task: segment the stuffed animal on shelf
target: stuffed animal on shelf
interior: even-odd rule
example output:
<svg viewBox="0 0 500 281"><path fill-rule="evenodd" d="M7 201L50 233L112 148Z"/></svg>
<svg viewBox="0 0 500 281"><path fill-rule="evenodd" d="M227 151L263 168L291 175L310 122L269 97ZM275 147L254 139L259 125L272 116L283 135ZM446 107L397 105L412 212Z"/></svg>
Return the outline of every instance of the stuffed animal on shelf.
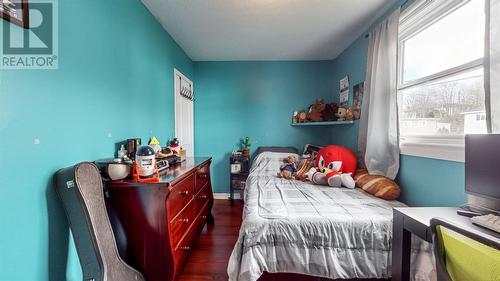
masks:
<svg viewBox="0 0 500 281"><path fill-rule="evenodd" d="M296 156L290 155L285 160L285 164L283 164L280 168L280 172L276 175L280 178L291 179L293 179L295 174L297 171L297 165L296 167L297 158Z"/></svg>
<svg viewBox="0 0 500 281"><path fill-rule="evenodd" d="M323 185L327 185L333 187L339 187L343 186L349 188L355 188L355 183L353 179L357 166L356 157L352 151L344 147L336 145L330 145L320 149L316 157L316 167L309 170L308 177L314 184Z"/></svg>
<svg viewBox="0 0 500 281"><path fill-rule="evenodd" d="M337 111L338 105L335 103L328 103L330 104L326 104L324 109L322 112L323 121L336 121L337 119L337 117L335 115Z"/></svg>
<svg viewBox="0 0 500 281"><path fill-rule="evenodd" d="M296 122L299 123L303 123L308 121L307 118L307 113L304 111L300 111L297 115L297 117Z"/></svg>
<svg viewBox="0 0 500 281"><path fill-rule="evenodd" d="M346 108L345 120L348 121L353 121L354 119L354 115L351 107L347 107L349 108Z"/></svg>
<svg viewBox="0 0 500 281"><path fill-rule="evenodd" d="M337 121L345 121L346 119L347 113L347 109L344 107L339 107L337 110L336 114L334 115L337 117Z"/></svg>
<svg viewBox="0 0 500 281"><path fill-rule="evenodd" d="M318 99L314 104L310 106L307 115L307 119L313 122L318 122L323 121L323 118L322 113L325 108L325 103L323 99Z"/></svg>

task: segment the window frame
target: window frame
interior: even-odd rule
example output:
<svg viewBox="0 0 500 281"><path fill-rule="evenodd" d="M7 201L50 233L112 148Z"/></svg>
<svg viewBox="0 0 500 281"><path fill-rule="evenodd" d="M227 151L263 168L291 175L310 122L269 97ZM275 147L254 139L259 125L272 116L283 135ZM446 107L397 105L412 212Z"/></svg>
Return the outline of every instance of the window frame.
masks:
<svg viewBox="0 0 500 281"><path fill-rule="evenodd" d="M398 50L397 67L397 99L399 100L400 91L414 87L422 86L440 79L474 70L484 66L484 58L477 59L449 69L413 80L407 82L403 82L404 60L404 42L455 11L473 0L445 0L441 1L425 0L417 0L401 13L397 46ZM464 150L465 146L465 135L448 136L428 135L410 136L398 134L399 141L400 153L406 155L445 160L460 162L465 162ZM399 113L398 111L398 128L399 126Z"/></svg>

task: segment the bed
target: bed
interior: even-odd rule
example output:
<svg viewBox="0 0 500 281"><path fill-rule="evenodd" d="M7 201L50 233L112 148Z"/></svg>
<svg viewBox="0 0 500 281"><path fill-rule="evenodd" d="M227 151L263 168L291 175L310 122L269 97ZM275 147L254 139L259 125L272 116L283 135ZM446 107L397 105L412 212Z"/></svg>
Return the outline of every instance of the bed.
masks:
<svg viewBox="0 0 500 281"><path fill-rule="evenodd" d="M237 242L233 250L228 266L229 281L256 281L264 273L293 273L335 279L351 279L390 278L392 227L392 207L406 206L398 201L386 201L372 196L359 189L332 188L312 185L311 183L278 178L276 174L288 152L264 151L255 156L245 190L245 204L242 224ZM427 278L414 278L419 281Z"/></svg>

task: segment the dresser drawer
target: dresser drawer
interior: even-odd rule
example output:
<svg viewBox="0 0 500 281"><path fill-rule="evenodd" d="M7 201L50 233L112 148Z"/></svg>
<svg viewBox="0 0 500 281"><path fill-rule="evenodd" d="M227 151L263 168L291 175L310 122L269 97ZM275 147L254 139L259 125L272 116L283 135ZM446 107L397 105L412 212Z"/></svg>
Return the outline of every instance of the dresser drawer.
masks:
<svg viewBox="0 0 500 281"><path fill-rule="evenodd" d="M175 247L177 247L179 243L184 236L188 231L191 225L193 224L197 214L195 214L195 201L191 200L187 206L176 216L170 224L170 232L172 244Z"/></svg>
<svg viewBox="0 0 500 281"><path fill-rule="evenodd" d="M200 232L203 228L207 221L208 216L210 211L207 203L202 209L202 210L198 217L194 220L189 229L189 231L174 248L175 249L174 253L174 257L176 266L181 266L186 259L188 255L192 252L193 248L197 241L197 237Z"/></svg>
<svg viewBox="0 0 500 281"><path fill-rule="evenodd" d="M195 226L198 231L200 231L204 226L207 222L208 217L210 212L209 206L207 203L202 209L202 211L201 211L196 219Z"/></svg>
<svg viewBox="0 0 500 281"><path fill-rule="evenodd" d="M198 215L202 209L208 202L211 198L212 194L210 187L210 185L206 185L195 197L195 201L196 215Z"/></svg>
<svg viewBox="0 0 500 281"><path fill-rule="evenodd" d="M169 218L175 218L179 212L187 205L194 195L195 174L189 175L181 181L175 184L174 185L168 197L167 202L167 207L169 215Z"/></svg>
<svg viewBox="0 0 500 281"><path fill-rule="evenodd" d="M199 168L200 169L195 172L196 176L195 193L199 192L203 187L207 185L207 184L210 180L210 173L209 164L205 164Z"/></svg>
<svg viewBox="0 0 500 281"><path fill-rule="evenodd" d="M174 248L174 262L177 269L181 269L181 267L184 262L190 253L192 252L194 243L195 243L195 238L198 233L196 225L197 225L198 221L199 220L195 220L191 226L188 232Z"/></svg>

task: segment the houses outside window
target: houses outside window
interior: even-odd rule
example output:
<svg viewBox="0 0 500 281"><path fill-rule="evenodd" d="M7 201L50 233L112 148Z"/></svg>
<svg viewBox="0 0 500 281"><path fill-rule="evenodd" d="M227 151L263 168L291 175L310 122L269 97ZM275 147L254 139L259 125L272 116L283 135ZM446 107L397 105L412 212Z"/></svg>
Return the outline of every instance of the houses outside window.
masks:
<svg viewBox="0 0 500 281"><path fill-rule="evenodd" d="M442 1L418 1L403 12L400 21L398 49L398 110L401 153L411 155L458 161L464 161L464 135L472 133L486 133L486 118L482 118L485 114L483 66L485 25L484 0L444 0Z"/></svg>

